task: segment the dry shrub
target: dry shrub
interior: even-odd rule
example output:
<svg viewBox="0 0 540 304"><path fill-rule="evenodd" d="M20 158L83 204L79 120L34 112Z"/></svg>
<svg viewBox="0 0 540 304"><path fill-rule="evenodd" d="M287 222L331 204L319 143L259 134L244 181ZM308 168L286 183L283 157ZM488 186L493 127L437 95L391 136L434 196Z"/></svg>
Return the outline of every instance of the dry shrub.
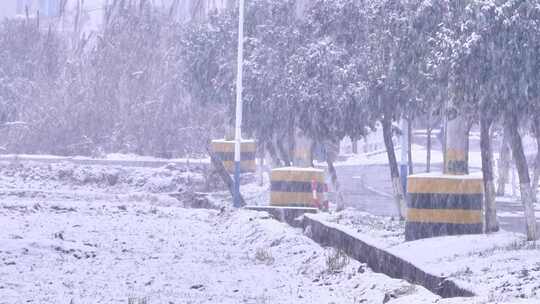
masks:
<svg viewBox="0 0 540 304"><path fill-rule="evenodd" d="M349 264L350 260L348 256L343 250L339 249L332 249L331 253L326 256L326 262L327 272L330 273L336 273L341 271Z"/></svg>
<svg viewBox="0 0 540 304"><path fill-rule="evenodd" d="M256 251L255 255L255 259L258 261L267 265L272 265L275 261L275 260L270 251L268 248L258 248Z"/></svg>
<svg viewBox="0 0 540 304"><path fill-rule="evenodd" d="M182 56L184 45L182 41L184 25L180 24L164 10L150 5L148 0L134 6L132 1L113 1L111 6L106 10L103 28L92 35L82 35L78 41L66 36L52 24L46 28L33 19L5 20L0 25L0 146L5 153L49 153L63 155L83 155L100 156L105 153L119 152L166 157L202 155L209 139L223 136L226 112L225 105L203 103L199 100L191 98L187 90L183 72L187 60Z"/></svg>

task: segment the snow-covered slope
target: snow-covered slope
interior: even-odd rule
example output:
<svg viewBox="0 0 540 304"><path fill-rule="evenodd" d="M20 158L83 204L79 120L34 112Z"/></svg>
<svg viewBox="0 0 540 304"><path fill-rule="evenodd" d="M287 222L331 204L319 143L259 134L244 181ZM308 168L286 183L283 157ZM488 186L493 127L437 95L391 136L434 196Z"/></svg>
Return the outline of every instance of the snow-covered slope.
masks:
<svg viewBox="0 0 540 304"><path fill-rule="evenodd" d="M58 166L25 165L13 174L5 175L9 167L4 167L2 184L4 188L14 187L40 189L39 193L25 190L0 193L0 303L119 303L128 303L128 298L147 299L147 303L378 303L412 296L417 303L431 303L438 298L420 287L371 272L366 266L340 255L332 249L322 248L305 236L302 231L273 220L265 213L226 208L222 210L184 209L181 202L159 196L149 199L144 195L147 183L127 183L130 172L147 181L171 169L147 169L143 171L123 171L115 185L101 184L92 179L57 178ZM104 168L84 166L86 172L100 172ZM80 172L80 167L68 165L73 172ZM183 172L173 171L174 176ZM129 195L133 191L139 195Z"/></svg>

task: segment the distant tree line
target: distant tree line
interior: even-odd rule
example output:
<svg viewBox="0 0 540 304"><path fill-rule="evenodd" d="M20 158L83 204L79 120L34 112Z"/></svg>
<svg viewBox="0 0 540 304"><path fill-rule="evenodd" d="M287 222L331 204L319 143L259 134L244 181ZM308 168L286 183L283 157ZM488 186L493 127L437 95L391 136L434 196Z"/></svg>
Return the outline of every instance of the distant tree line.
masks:
<svg viewBox="0 0 540 304"><path fill-rule="evenodd" d="M73 30L57 24L39 24L39 19L25 19L3 20L0 25L0 145L4 153L40 153L97 155L108 152L121 152L168 157L195 154L202 155L207 142L211 137L222 136L226 110L224 105L206 103L187 92L189 86L183 77L187 50L182 38L187 34L186 26L178 23L170 11L151 6L147 1L113 1L104 13L103 27L97 32L89 34L78 32L80 26L74 23Z"/></svg>

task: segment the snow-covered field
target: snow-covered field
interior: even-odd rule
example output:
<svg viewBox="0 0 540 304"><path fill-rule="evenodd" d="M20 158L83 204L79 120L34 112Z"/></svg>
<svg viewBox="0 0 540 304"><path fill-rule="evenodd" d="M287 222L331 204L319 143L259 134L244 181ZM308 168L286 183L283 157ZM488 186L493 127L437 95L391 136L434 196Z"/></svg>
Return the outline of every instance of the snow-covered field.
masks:
<svg viewBox="0 0 540 304"><path fill-rule="evenodd" d="M0 213L3 219L2 223L0 259L3 264L0 271L0 303L68 303L73 299L73 303L127 303L128 298L148 298L149 303L349 303L364 301L381 303L386 294L416 294L430 300L436 298L421 288L371 272L365 266L351 260L341 269L335 271L327 265L326 260L334 252L319 247L301 233L271 219L266 214L243 211L225 212L156 206L146 203L112 203L104 201L90 203L77 201L59 203L47 202L19 201L3 204Z"/></svg>
<svg viewBox="0 0 540 304"><path fill-rule="evenodd" d="M382 303L413 299L413 303L432 303L439 298L421 287L371 272L367 267L330 249L322 248L304 235L302 231L270 219L266 213L230 209L212 210L183 208L185 204L164 194L177 188L197 187L202 182L199 172L183 172L172 167L153 169L106 168L99 166L79 166L71 164L1 163L0 238L0 303L128 303L128 299L147 299L147 303Z"/></svg>
<svg viewBox="0 0 540 304"><path fill-rule="evenodd" d="M228 193L222 190L203 195L214 209L189 209L195 196L189 194L204 192L209 178L204 171L188 171L183 167L170 164L159 168L83 165L70 162L49 163L21 161L13 162L0 160L0 303L127 303L129 299L147 299L147 303L455 303L502 303L518 301L529 303L540 301L540 248L524 241L522 235L502 232L488 236L443 237L404 243L403 236L404 224L390 217L380 217L352 209L334 213L316 215L319 219L340 225L371 243L409 260L434 274L447 276L479 294L475 299L441 299L421 287L371 272L365 265L342 256L333 249L322 248L305 236L303 232L271 219L267 214L244 210L232 210ZM260 186L256 175L241 189L248 204L263 205L268 201L268 176ZM179 193L175 199L170 193Z"/></svg>

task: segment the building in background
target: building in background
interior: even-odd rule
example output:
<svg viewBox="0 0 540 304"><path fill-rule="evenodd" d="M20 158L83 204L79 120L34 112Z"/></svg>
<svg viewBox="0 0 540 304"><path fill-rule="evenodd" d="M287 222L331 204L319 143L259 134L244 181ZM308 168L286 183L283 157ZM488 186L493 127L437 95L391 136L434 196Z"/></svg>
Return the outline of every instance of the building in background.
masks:
<svg viewBox="0 0 540 304"><path fill-rule="evenodd" d="M192 20L199 20L204 18L212 11L235 8L239 0L154 0L153 3L161 5L168 9L177 1L178 6L177 9L177 14L180 21L188 22ZM311 0L296 0L296 12L299 18L303 17L308 6Z"/></svg>
<svg viewBox="0 0 540 304"><path fill-rule="evenodd" d="M89 31L98 29L103 19L103 13L107 0L14 0L0 0L0 21L6 18L25 18L28 13L28 17L36 17L39 13L40 23L44 26L48 26L51 24L57 25L61 31L71 32L74 28L74 20L79 20L77 31Z"/></svg>
<svg viewBox="0 0 540 304"><path fill-rule="evenodd" d="M41 19L48 20L63 19L64 26L74 19L75 14L79 13L81 30L94 30L100 27L102 23L105 9L107 6L112 4L115 0L6 0L0 0L0 19L8 18L25 17L27 9L29 16L34 17L39 13ZM176 14L179 21L188 22L195 19L199 20L205 18L211 11L234 7L236 4L237 0L147 0L147 2L157 7L168 11L174 5Z"/></svg>
<svg viewBox="0 0 540 304"><path fill-rule="evenodd" d="M39 11L40 16L47 17L58 17L60 13L60 8L61 0L2 0L0 3L0 18L13 18L19 16L26 16L26 11L28 8L28 14L34 16Z"/></svg>
<svg viewBox="0 0 540 304"><path fill-rule="evenodd" d="M77 32L85 32L97 30L102 25L105 9L109 5L116 0L10 0L0 0L0 19L8 18L25 17L27 9L29 16L34 17L39 12L40 18L47 26L50 22L54 22L60 26L61 30L68 32L73 28L73 22L78 15L79 24L77 28ZM212 11L234 8L237 4L238 0L148 0L146 1L156 7L169 11L173 6L175 9L175 14L180 22L186 22L204 19ZM297 13L300 18L303 16L309 0L297 0Z"/></svg>

